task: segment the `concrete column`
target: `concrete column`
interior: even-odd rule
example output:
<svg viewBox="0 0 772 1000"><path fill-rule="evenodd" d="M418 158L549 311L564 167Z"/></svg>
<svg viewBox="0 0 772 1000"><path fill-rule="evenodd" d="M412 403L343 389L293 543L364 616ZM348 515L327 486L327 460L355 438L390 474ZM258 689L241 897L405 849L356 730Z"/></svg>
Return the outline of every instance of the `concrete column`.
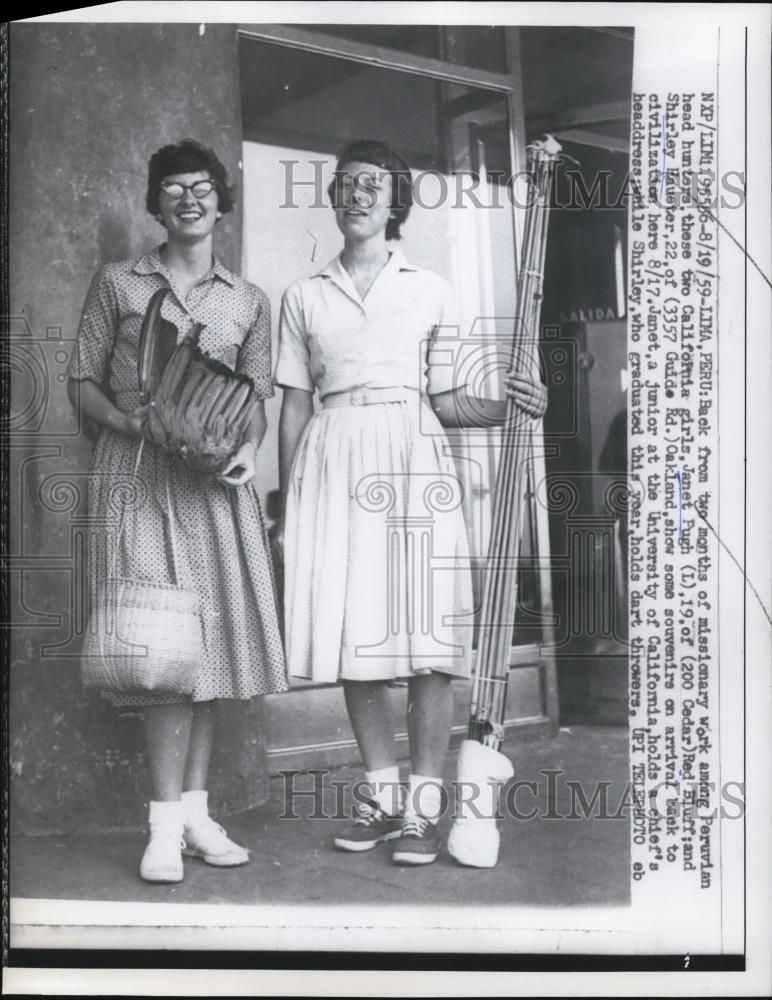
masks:
<svg viewBox="0 0 772 1000"><path fill-rule="evenodd" d="M85 478L94 441L93 428L79 427L66 396L66 368L90 278L100 264L142 254L161 241L163 231L144 209L148 158L163 144L191 136L215 148L235 181L240 181L241 117L235 25L178 24L16 24L11 25L10 247L12 400L11 405L11 717L12 828L16 831L62 831L133 826L144 822L149 794L139 714L116 711L99 696L81 689L73 613L78 578L76 563L85 510ZM253 806L266 798L261 703L225 704L210 785L215 809L230 813ZM215 248L227 267L240 269L241 206L218 225Z"/></svg>

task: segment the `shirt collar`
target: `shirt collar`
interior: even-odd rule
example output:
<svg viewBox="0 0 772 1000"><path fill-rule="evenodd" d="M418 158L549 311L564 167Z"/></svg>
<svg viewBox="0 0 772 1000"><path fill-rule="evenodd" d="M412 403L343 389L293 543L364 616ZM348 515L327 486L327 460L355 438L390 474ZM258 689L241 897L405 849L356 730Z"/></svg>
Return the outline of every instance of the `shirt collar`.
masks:
<svg viewBox="0 0 772 1000"><path fill-rule="evenodd" d="M157 273L165 276L168 272L161 259L160 252L165 244L161 244L152 251L140 257L133 267L134 273L146 275ZM236 281L235 276L214 256L212 268L200 281L206 281L210 276L215 276L233 288Z"/></svg>
<svg viewBox="0 0 772 1000"><path fill-rule="evenodd" d="M315 276L322 276L331 278L338 281L348 276L342 264L342 252L335 257L324 267L317 272ZM403 253L400 249L395 249L390 252L389 260L385 266L386 268L401 271L415 271L419 270L418 266L407 261Z"/></svg>
<svg viewBox="0 0 772 1000"><path fill-rule="evenodd" d="M413 264L406 259L403 253L399 248L392 251L390 263L399 271L415 271L419 270L418 266Z"/></svg>

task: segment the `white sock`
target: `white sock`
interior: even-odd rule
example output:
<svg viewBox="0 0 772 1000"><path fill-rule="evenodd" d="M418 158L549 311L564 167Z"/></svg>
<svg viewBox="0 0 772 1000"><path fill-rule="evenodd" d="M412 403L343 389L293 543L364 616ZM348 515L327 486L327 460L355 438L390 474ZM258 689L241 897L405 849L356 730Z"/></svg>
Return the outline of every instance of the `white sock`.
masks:
<svg viewBox="0 0 772 1000"><path fill-rule="evenodd" d="M186 825L192 825L208 818L208 792L205 790L191 790L182 793L182 803L184 807L185 821Z"/></svg>
<svg viewBox="0 0 772 1000"><path fill-rule="evenodd" d="M179 828L181 833L184 823L184 808L181 800L174 801L151 801L149 805L149 824L151 828Z"/></svg>
<svg viewBox="0 0 772 1000"><path fill-rule="evenodd" d="M402 792L398 767L396 765L372 771L365 771L365 778L371 789L371 797L384 812L392 816L398 816L402 810Z"/></svg>
<svg viewBox="0 0 772 1000"><path fill-rule="evenodd" d="M411 773L409 777L407 796L405 808L406 813L417 814L436 825L440 817L442 806L442 779L434 777Z"/></svg>

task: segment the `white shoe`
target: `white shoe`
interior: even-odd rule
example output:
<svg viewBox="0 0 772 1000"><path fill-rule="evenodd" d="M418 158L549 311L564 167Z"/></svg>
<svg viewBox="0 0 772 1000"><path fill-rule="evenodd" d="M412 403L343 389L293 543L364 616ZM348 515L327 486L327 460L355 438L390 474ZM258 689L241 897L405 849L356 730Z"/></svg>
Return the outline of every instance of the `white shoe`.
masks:
<svg viewBox="0 0 772 1000"><path fill-rule="evenodd" d="M183 880L183 866L181 853L184 843L182 836L184 817L182 801L151 801L149 807L149 823L150 837L140 865L140 875L145 881L161 883L177 883Z"/></svg>
<svg viewBox="0 0 772 1000"><path fill-rule="evenodd" d="M182 849L185 845L185 841L180 839L178 833L164 829L151 829L151 835L140 864L140 875L146 881L158 883L177 883L182 881L183 873Z"/></svg>
<svg viewBox="0 0 772 1000"><path fill-rule="evenodd" d="M223 867L233 867L246 864L249 860L249 851L229 839L224 829L208 816L207 818L185 826L184 841L184 853L188 856L201 858L206 864Z"/></svg>

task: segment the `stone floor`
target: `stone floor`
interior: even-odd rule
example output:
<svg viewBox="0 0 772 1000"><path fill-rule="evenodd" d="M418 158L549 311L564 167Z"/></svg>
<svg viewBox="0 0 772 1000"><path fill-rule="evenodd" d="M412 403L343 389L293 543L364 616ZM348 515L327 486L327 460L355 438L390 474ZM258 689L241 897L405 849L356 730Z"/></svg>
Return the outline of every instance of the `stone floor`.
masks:
<svg viewBox="0 0 772 1000"><path fill-rule="evenodd" d="M507 751L515 763L515 779L539 782L536 796L523 786L514 801L523 813L536 806L540 815L528 821L511 817L499 822L502 840L498 866L487 870L463 868L443 852L436 863L419 869L398 867L391 862L388 843L364 854L345 854L329 846L341 819L308 817L315 804L307 796L296 801L297 818L280 818L287 805L285 780L272 778L270 799L261 807L227 820L228 833L251 851L250 865L239 869L216 869L194 859L186 860L185 882L171 887L143 883L136 872L145 841L141 834L118 834L12 838L10 863L11 897L136 902L256 904L403 904L520 906L620 906L629 903L629 809L614 818L567 818L572 811L569 781L580 782L586 800L591 800L595 783L608 782L608 813L617 811L628 780L627 729L597 726L563 729L552 739L519 745ZM326 776L322 801L329 811L335 808L335 789L329 782L348 782L361 776L349 769L340 769ZM300 775L296 788L311 788L310 776ZM448 762L448 780L455 776L454 754ZM549 778L545 771L562 771Z"/></svg>

